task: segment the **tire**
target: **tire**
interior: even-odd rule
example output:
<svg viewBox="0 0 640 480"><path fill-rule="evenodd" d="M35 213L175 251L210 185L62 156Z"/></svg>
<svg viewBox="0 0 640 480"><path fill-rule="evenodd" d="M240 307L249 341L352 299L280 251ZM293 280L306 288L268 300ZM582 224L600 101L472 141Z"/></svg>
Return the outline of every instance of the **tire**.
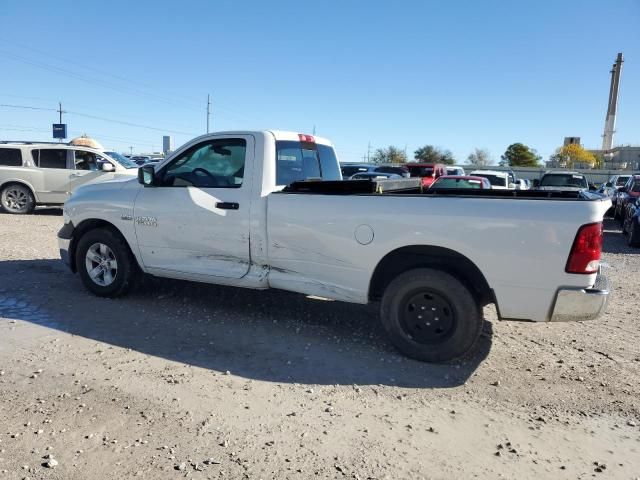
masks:
<svg viewBox="0 0 640 480"><path fill-rule="evenodd" d="M629 229L627 241L628 245L636 248L640 247L640 225L638 220L634 221L634 219L632 216L631 223Z"/></svg>
<svg viewBox="0 0 640 480"><path fill-rule="evenodd" d="M381 318L383 326L395 347L408 357L425 362L445 362L465 356L473 350L482 331L483 319L481 309L469 289L455 277L445 272L427 268L418 268L401 274L391 281L384 293L381 304Z"/></svg>
<svg viewBox="0 0 640 480"><path fill-rule="evenodd" d="M29 214L33 212L36 204L34 196L30 189L24 185L15 183L4 186L0 194L0 205L2 206L2 210L11 214Z"/></svg>
<svg viewBox="0 0 640 480"><path fill-rule="evenodd" d="M622 221L621 230L622 235L626 235L627 234L626 225L627 224L626 215L625 216Z"/></svg>
<svg viewBox="0 0 640 480"><path fill-rule="evenodd" d="M125 240L111 229L99 228L87 232L79 239L76 251L76 266L85 287L92 293L98 296L112 298L124 296L133 286L138 275L138 267L135 259Z"/></svg>

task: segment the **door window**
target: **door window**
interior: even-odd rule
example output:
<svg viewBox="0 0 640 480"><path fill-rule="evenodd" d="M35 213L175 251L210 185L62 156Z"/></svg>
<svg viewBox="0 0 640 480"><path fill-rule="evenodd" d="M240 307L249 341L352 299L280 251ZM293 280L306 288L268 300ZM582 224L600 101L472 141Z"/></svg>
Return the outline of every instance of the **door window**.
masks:
<svg viewBox="0 0 640 480"><path fill-rule="evenodd" d="M246 151L246 139L233 139L216 139L197 144L178 156L165 167L163 177L163 185L176 187L193 186L203 188L240 188L243 182Z"/></svg>
<svg viewBox="0 0 640 480"><path fill-rule="evenodd" d="M67 169L67 150L61 149L44 149L40 150L33 150L32 153L34 161L38 167L42 168L63 169Z"/></svg>
<svg viewBox="0 0 640 480"><path fill-rule="evenodd" d="M80 150L76 150L74 152L74 156L75 170L99 171L99 167L96 154L92 152L84 151Z"/></svg>

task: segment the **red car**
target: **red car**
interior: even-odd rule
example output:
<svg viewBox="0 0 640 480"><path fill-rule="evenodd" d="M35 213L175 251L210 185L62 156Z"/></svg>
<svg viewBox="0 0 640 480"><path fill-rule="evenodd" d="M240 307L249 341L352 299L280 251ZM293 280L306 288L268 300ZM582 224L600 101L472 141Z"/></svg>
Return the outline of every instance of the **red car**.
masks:
<svg viewBox="0 0 640 480"><path fill-rule="evenodd" d="M428 187L439 177L446 175L446 166L442 164L412 163L408 163L404 165L409 171L411 178L422 178L422 187Z"/></svg>
<svg viewBox="0 0 640 480"><path fill-rule="evenodd" d="M458 176L454 175L448 176L445 175L438 178L431 184L430 188L439 189L459 189L463 188L465 189L469 188L476 189L491 189L491 185L488 179L484 177L474 176Z"/></svg>

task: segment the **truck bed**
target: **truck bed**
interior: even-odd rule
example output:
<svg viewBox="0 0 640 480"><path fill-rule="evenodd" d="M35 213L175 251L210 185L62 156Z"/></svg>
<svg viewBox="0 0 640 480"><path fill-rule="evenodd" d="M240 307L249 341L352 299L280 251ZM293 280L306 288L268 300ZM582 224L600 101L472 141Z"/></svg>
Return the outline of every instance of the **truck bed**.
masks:
<svg viewBox="0 0 640 480"><path fill-rule="evenodd" d="M434 188L422 189L420 179L415 179L383 180L305 181L293 183L283 189L281 193L336 195L376 195L397 196L401 195L443 197L503 198L535 200L536 199L545 200L543 199L586 201L605 200L600 195L585 191L552 191L530 190L493 190L471 189L442 189Z"/></svg>

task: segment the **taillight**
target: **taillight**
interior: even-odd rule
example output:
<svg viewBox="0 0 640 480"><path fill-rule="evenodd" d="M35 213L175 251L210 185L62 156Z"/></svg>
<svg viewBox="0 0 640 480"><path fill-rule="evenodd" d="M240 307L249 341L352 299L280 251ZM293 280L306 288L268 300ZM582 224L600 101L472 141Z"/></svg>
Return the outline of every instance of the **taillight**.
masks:
<svg viewBox="0 0 640 480"><path fill-rule="evenodd" d="M603 226L602 222L598 222L581 226L574 241L565 269L566 273L585 274L592 274L597 272L600 265L601 252L602 248L602 238Z"/></svg>
<svg viewBox="0 0 640 480"><path fill-rule="evenodd" d="M302 142L315 143L315 139L314 136L310 135L302 134L298 134L300 142Z"/></svg>

